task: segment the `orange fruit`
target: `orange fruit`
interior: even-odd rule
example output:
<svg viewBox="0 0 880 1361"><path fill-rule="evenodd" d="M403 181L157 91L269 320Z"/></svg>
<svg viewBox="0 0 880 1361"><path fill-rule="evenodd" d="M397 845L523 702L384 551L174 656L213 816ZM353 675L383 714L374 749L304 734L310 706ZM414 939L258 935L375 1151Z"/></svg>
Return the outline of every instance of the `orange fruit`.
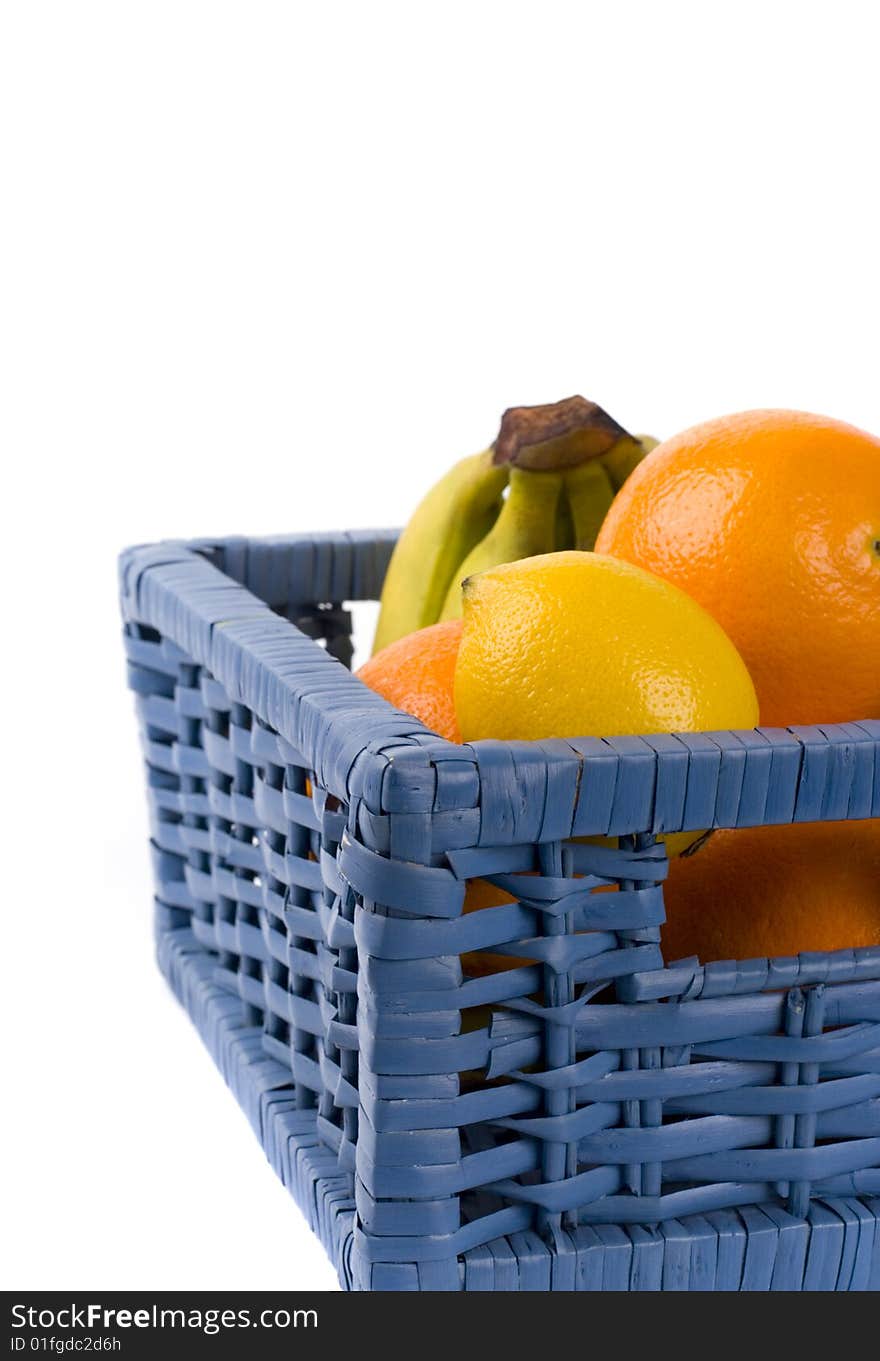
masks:
<svg viewBox="0 0 880 1361"><path fill-rule="evenodd" d="M755 683L763 725L775 726L856 720L880 715L880 439L841 422L799 412L766 409L724 417L691 428L659 445L636 467L615 499L597 539L596 550L625 559L680 586L714 616L738 649Z"/></svg>
<svg viewBox="0 0 880 1361"><path fill-rule="evenodd" d="M467 976L480 977L490 973L526 966L530 961L523 958L501 954L486 949L462 953L461 959L462 966ZM516 898L482 878L467 881L463 911L468 913L515 902Z"/></svg>
<svg viewBox="0 0 880 1361"><path fill-rule="evenodd" d="M668 920L662 930L662 948L667 963L695 954L703 961L756 958L880 945L880 820L870 820L760 827L716 832L696 854L671 861L664 893Z"/></svg>
<svg viewBox="0 0 880 1361"><path fill-rule="evenodd" d="M451 620L429 626L400 638L379 651L358 670L357 675L368 687L381 695L397 708L417 718L428 728L449 741L460 742L461 738L455 713L453 683L462 630L462 620Z"/></svg>

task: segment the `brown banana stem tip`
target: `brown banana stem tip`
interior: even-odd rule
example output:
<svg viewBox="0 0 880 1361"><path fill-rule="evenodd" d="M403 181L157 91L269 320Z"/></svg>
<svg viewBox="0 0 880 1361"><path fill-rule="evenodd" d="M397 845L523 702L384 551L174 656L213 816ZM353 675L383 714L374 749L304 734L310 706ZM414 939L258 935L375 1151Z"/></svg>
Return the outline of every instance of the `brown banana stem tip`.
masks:
<svg viewBox="0 0 880 1361"><path fill-rule="evenodd" d="M599 457L606 452L621 438L631 438L625 430L598 405L578 395L552 404L509 408L503 414L498 435L493 446L493 465L510 464L520 468L539 470L562 470Z"/></svg>

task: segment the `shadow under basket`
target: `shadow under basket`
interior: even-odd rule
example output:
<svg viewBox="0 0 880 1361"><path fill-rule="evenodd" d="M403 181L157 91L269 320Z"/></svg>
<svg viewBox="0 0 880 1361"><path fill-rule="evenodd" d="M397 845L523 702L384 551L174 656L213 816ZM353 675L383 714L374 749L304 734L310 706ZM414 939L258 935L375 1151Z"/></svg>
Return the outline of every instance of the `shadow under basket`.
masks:
<svg viewBox="0 0 880 1361"><path fill-rule="evenodd" d="M663 961L664 831L880 817L880 721L772 730L453 746L368 691L347 669L351 654L349 602L378 599L395 533L355 533L161 544L127 550L119 566L129 674L141 725L150 808L159 960L283 1179L325 1245L345 1287L360 1290L878 1290L880 1282L880 948L736 962ZM480 877L500 889L501 904L465 911L467 882ZM475 951L505 955L505 969L473 969ZM614 841L588 846L575 839L600 834Z"/></svg>

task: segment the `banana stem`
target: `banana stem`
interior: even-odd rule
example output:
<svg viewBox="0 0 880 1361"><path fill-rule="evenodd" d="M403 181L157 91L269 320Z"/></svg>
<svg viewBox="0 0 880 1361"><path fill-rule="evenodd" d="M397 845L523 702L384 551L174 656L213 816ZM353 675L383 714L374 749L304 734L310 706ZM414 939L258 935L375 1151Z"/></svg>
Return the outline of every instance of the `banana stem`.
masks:
<svg viewBox="0 0 880 1361"><path fill-rule="evenodd" d="M510 408L503 413L498 436L493 446L493 461L495 465L510 464L518 468L542 471L561 471L601 457L620 440L633 438L598 405L578 395L556 403Z"/></svg>

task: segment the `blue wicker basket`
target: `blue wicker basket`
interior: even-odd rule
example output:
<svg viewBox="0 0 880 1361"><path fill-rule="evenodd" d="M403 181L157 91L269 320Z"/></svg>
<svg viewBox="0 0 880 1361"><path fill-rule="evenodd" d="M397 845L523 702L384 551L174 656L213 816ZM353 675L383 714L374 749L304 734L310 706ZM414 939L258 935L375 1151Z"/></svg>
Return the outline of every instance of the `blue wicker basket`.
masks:
<svg viewBox="0 0 880 1361"><path fill-rule="evenodd" d="M862 1290L880 1287L880 949L708 964L662 960L664 831L880 816L880 721L797 729L455 746L439 739L352 678L348 602L377 599L395 535L367 533L165 544L128 550L120 561L129 679L138 701L150 801L159 962L260 1136L268 1157L322 1239L346 1287L361 1290ZM516 901L463 914L465 882L487 877ZM524 964L485 976L468 974L468 952L499 949ZM619 850L571 840L596 833L619 837Z"/></svg>

